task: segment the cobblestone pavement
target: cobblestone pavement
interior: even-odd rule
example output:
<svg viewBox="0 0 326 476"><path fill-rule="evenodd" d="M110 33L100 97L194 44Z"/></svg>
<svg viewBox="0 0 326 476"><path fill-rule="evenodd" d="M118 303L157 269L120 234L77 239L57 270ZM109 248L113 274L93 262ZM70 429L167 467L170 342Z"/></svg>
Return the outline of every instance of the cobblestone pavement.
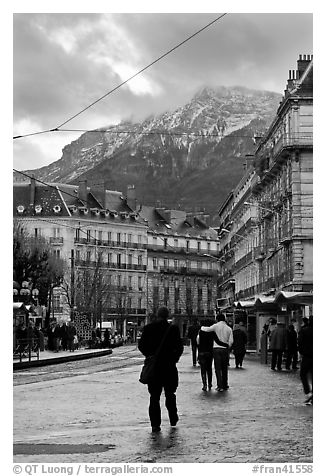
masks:
<svg viewBox="0 0 326 476"><path fill-rule="evenodd" d="M232 358L229 373L230 390L224 393L202 392L199 368L192 367L189 348L186 348L179 364L180 383L177 393L180 421L175 429L170 428L162 396L162 433L152 435L147 414L148 400L147 387L137 382L142 359L137 350L121 348L108 357L23 371L14 373L14 462L70 462L113 463L121 462L138 463L197 463L312 462L312 408L303 404L304 397L298 374L294 372L273 372L254 357L246 357L243 370L236 370Z"/></svg>

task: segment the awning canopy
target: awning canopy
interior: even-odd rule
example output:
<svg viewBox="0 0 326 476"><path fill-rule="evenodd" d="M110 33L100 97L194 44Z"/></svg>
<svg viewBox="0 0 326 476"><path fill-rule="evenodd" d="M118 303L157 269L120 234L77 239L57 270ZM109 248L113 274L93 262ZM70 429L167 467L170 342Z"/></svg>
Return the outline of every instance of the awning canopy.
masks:
<svg viewBox="0 0 326 476"><path fill-rule="evenodd" d="M277 306L283 303L302 305L307 305L312 304L313 300L313 296L312 292L297 292L283 291L279 291L274 295L267 296L262 294L256 295L254 299L246 300L240 300L234 302L234 307L238 308L263 307Z"/></svg>

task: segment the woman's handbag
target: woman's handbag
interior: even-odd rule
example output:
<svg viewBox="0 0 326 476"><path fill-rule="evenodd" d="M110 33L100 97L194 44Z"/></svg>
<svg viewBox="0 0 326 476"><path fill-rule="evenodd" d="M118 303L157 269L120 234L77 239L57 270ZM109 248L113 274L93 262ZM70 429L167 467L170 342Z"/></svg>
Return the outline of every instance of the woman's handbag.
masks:
<svg viewBox="0 0 326 476"><path fill-rule="evenodd" d="M165 333L161 342L155 354L151 356L146 357L140 374L139 381L143 384L148 384L152 381L155 374L155 367L157 362L157 358L165 340L170 328L170 325L167 329L166 333Z"/></svg>

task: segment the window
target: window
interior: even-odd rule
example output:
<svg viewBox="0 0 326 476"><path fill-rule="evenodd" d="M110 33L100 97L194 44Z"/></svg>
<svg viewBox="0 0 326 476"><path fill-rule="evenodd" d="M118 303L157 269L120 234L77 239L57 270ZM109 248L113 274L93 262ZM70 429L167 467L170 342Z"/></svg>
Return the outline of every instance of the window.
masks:
<svg viewBox="0 0 326 476"><path fill-rule="evenodd" d="M86 233L86 240L89 242L91 238L91 234L90 230L87 230Z"/></svg>
<svg viewBox="0 0 326 476"><path fill-rule="evenodd" d="M121 233L117 233L117 244L121 244Z"/></svg>
<svg viewBox="0 0 326 476"><path fill-rule="evenodd" d="M168 244L168 239L166 238L164 238L164 248L167 248Z"/></svg>
<svg viewBox="0 0 326 476"><path fill-rule="evenodd" d="M80 252L78 249L76 252L76 260L79 261L80 259Z"/></svg>
<svg viewBox="0 0 326 476"><path fill-rule="evenodd" d="M132 254L128 254L128 265L131 266L132 264Z"/></svg>
<svg viewBox="0 0 326 476"><path fill-rule="evenodd" d="M209 241L207 244L207 251L210 252L211 250L211 244Z"/></svg>
<svg viewBox="0 0 326 476"><path fill-rule="evenodd" d="M138 244L142 244L142 235L138 235Z"/></svg>
<svg viewBox="0 0 326 476"><path fill-rule="evenodd" d="M128 237L127 240L128 238L128 243L131 244L132 242L132 234L128 234L127 237Z"/></svg>
<svg viewBox="0 0 326 476"><path fill-rule="evenodd" d="M168 266L168 259L165 258L163 262L164 264L164 268L166 268L167 270Z"/></svg>
<svg viewBox="0 0 326 476"><path fill-rule="evenodd" d="M98 240L101 241L102 241L102 232L100 229L98 232Z"/></svg>
<svg viewBox="0 0 326 476"><path fill-rule="evenodd" d="M174 247L178 247L178 239L174 239Z"/></svg>
<svg viewBox="0 0 326 476"><path fill-rule="evenodd" d="M197 244L197 251L199 252L201 249L201 242L198 241Z"/></svg>
<svg viewBox="0 0 326 476"><path fill-rule="evenodd" d="M108 232L108 242L111 242L112 240L112 232L110 232L112 231Z"/></svg>
<svg viewBox="0 0 326 476"><path fill-rule="evenodd" d="M174 269L178 269L178 260L174 260Z"/></svg>
<svg viewBox="0 0 326 476"><path fill-rule="evenodd" d="M117 283L118 287L121 287L121 281L122 283L121 279L121 275L117 275Z"/></svg>
<svg viewBox="0 0 326 476"><path fill-rule="evenodd" d="M156 269L158 268L158 262L157 258L153 258L153 268Z"/></svg>
<svg viewBox="0 0 326 476"><path fill-rule="evenodd" d="M60 309L60 296L58 295L54 295L53 298L53 307L54 311L59 311Z"/></svg>
<svg viewBox="0 0 326 476"><path fill-rule="evenodd" d="M138 309L142 309L142 299L140 296L138 299Z"/></svg>
<svg viewBox="0 0 326 476"><path fill-rule="evenodd" d="M128 276L128 283L129 289L132 289L132 276Z"/></svg>
<svg viewBox="0 0 326 476"><path fill-rule="evenodd" d="M91 251L87 251L86 254L86 261L88 261L88 263L91 259Z"/></svg>
<svg viewBox="0 0 326 476"><path fill-rule="evenodd" d="M53 231L53 235L55 238L60 237L60 228L54 228Z"/></svg>
<svg viewBox="0 0 326 476"><path fill-rule="evenodd" d="M190 241L188 240L186 240L186 250L189 251L190 245Z"/></svg>
<svg viewBox="0 0 326 476"><path fill-rule="evenodd" d="M53 250L53 254L55 259L59 259L60 257L60 251L59 249L55 250L57 249Z"/></svg>
<svg viewBox="0 0 326 476"><path fill-rule="evenodd" d="M41 229L39 228L35 228L34 231L34 235L36 239L38 237L41 236Z"/></svg>
<svg viewBox="0 0 326 476"><path fill-rule="evenodd" d="M141 266L143 265L143 257L144 256L140 255L138 257L138 265Z"/></svg>
<svg viewBox="0 0 326 476"><path fill-rule="evenodd" d="M138 288L141 292L142 288L142 280L141 276L138 276Z"/></svg>
<svg viewBox="0 0 326 476"><path fill-rule="evenodd" d="M109 266L112 262L112 253L108 253L108 264Z"/></svg>
<svg viewBox="0 0 326 476"><path fill-rule="evenodd" d="M119 254L117 256L117 264L118 268L121 268L122 260L122 256L123 255Z"/></svg>

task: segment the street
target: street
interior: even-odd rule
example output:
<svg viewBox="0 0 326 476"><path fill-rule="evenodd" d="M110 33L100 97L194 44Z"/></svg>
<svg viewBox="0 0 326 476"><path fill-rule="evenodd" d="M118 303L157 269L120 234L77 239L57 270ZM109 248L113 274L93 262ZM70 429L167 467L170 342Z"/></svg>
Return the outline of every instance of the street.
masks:
<svg viewBox="0 0 326 476"><path fill-rule="evenodd" d="M162 433L152 435L148 417L148 403L149 397L146 386L139 383L138 377L143 359L136 347L123 347L114 350L112 355L98 358L14 372L14 462L71 463L75 462L110 463L124 462L133 463L197 463L312 462L312 407L303 405L304 397L298 373L290 372L273 372L255 356L246 356L243 370L236 370L232 358L229 373L229 391L221 393L214 391L202 393L199 367L192 367L189 347L185 347L185 351L178 364L180 381L177 396L180 421L175 429L170 428L162 396Z"/></svg>

